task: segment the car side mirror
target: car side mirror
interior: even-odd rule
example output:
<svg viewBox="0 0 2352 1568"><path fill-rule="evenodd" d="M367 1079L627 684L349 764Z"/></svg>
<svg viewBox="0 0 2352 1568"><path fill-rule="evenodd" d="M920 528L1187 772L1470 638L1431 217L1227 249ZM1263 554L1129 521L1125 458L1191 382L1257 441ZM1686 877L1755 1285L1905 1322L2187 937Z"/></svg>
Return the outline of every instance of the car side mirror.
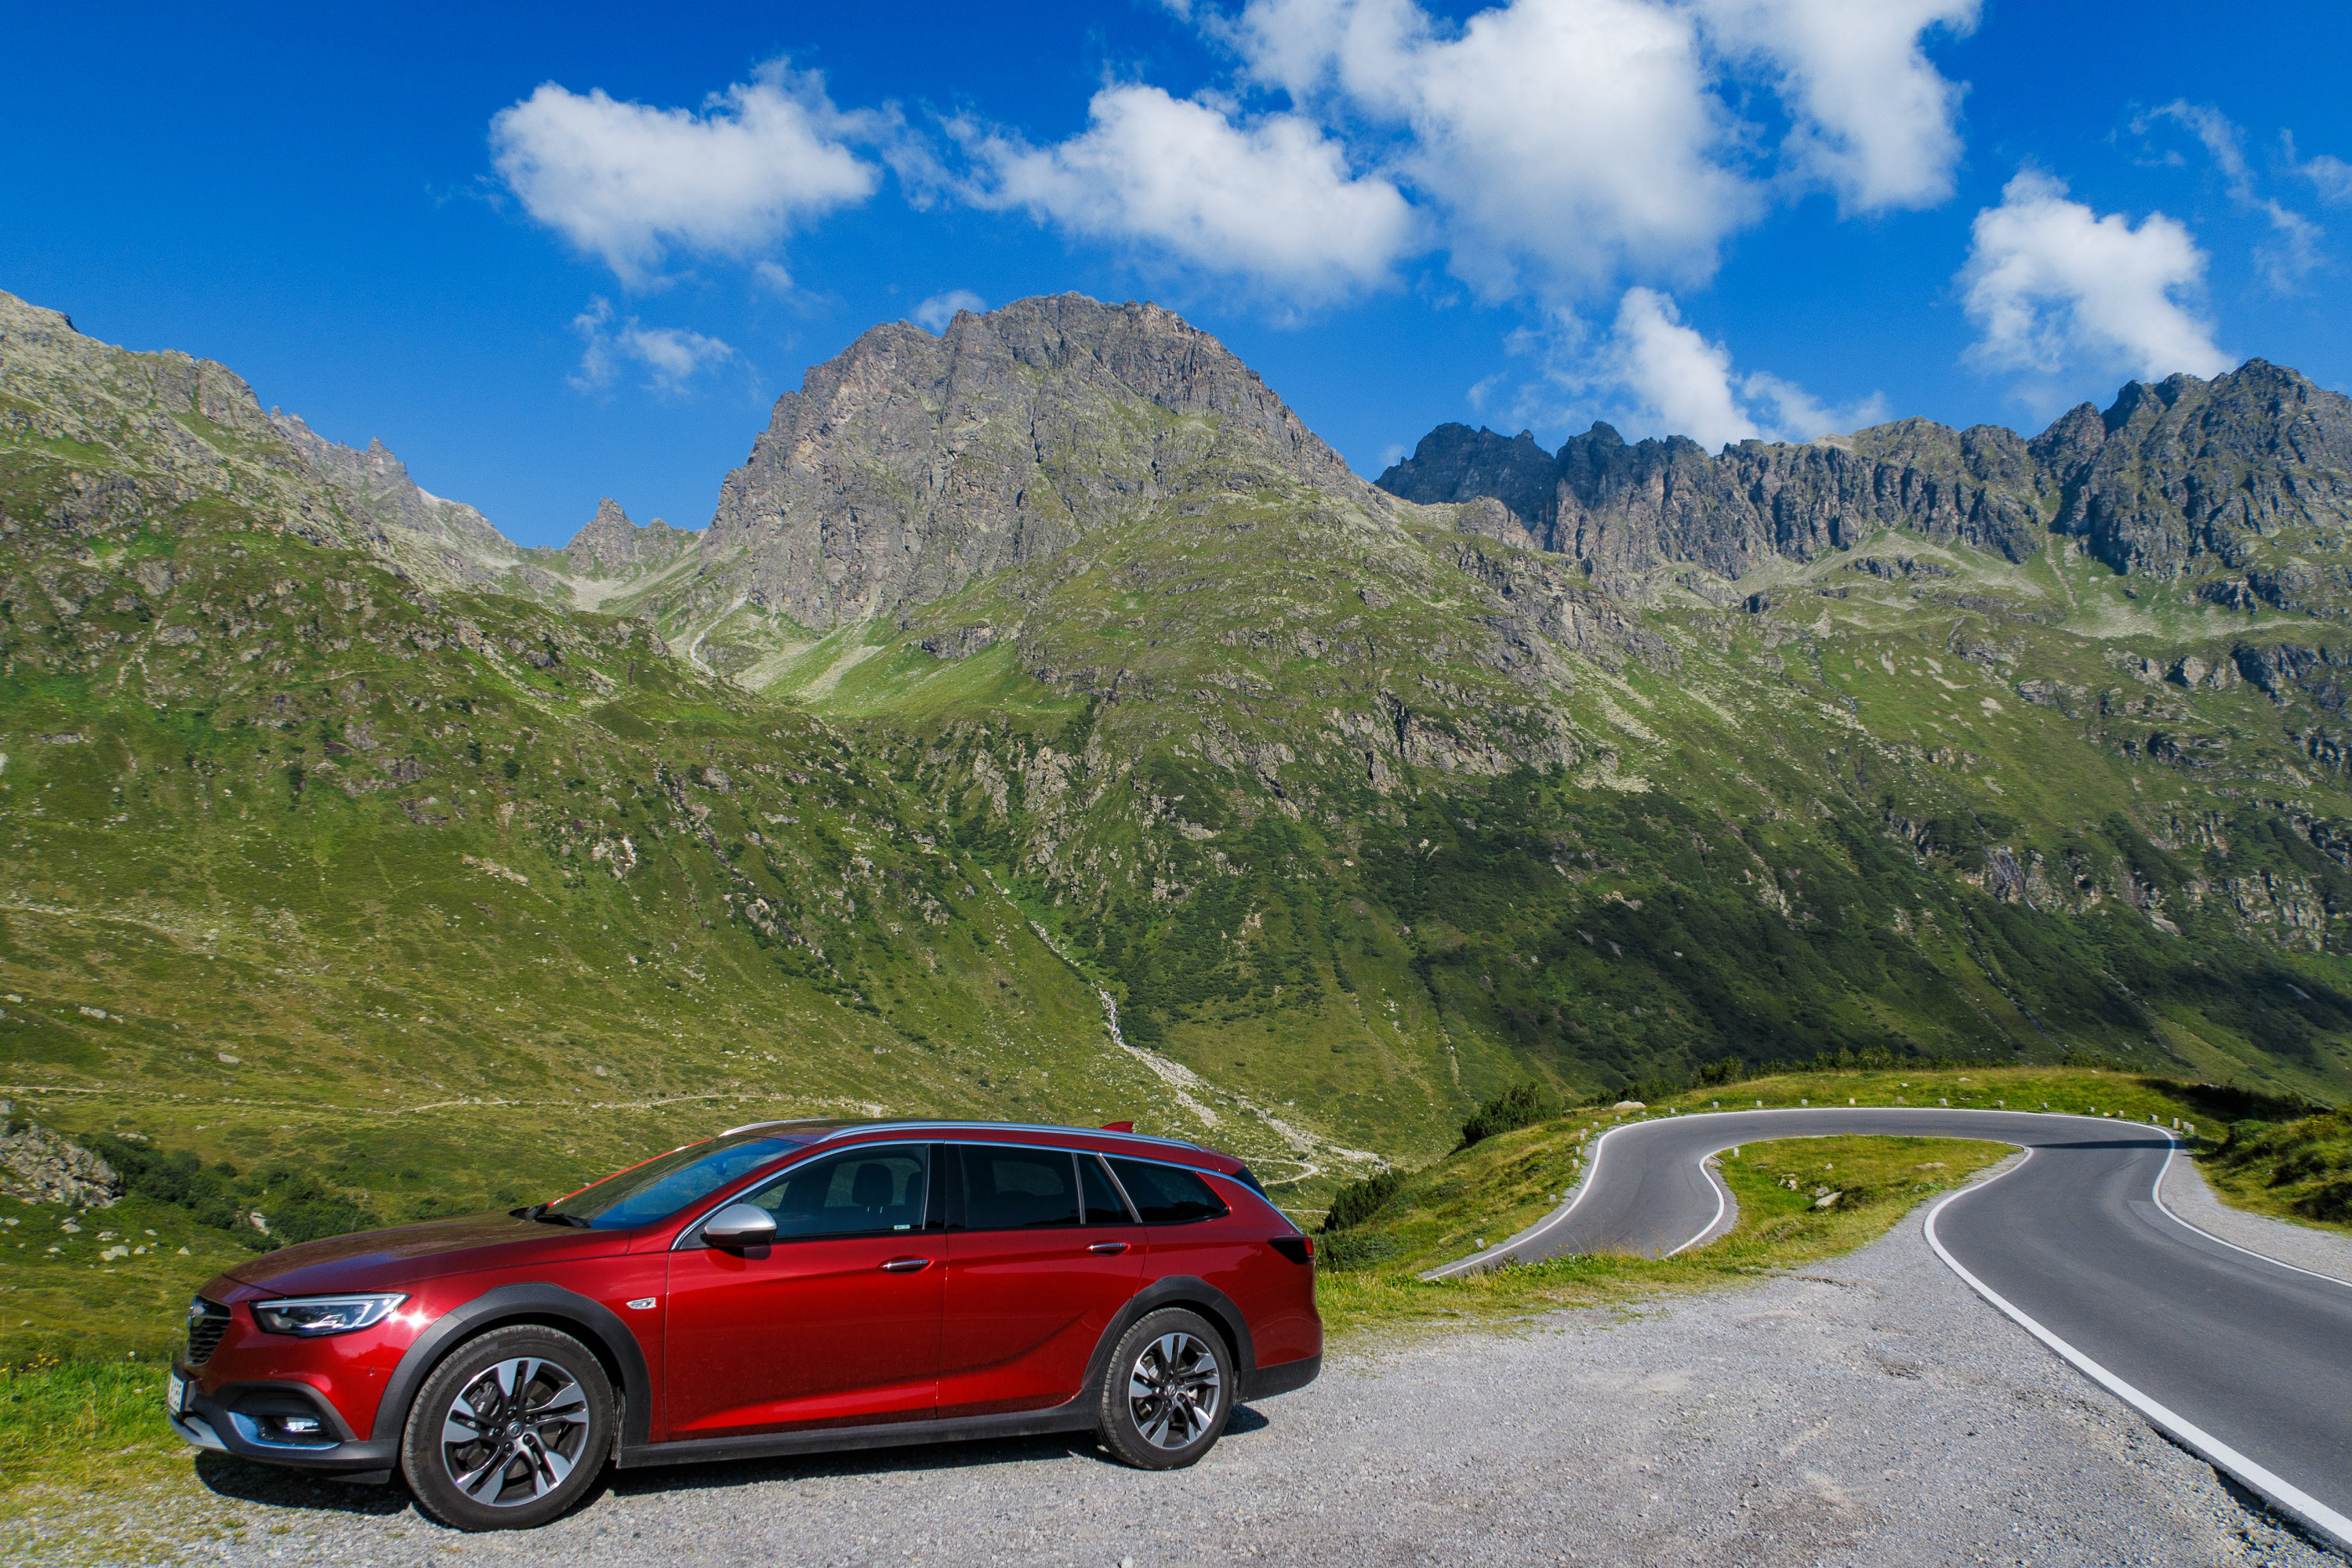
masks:
<svg viewBox="0 0 2352 1568"><path fill-rule="evenodd" d="M730 1248L744 1248L769 1245L774 1240L776 1233L775 1218L767 1211L750 1203L734 1203L718 1211L702 1226L701 1236L707 1244Z"/></svg>

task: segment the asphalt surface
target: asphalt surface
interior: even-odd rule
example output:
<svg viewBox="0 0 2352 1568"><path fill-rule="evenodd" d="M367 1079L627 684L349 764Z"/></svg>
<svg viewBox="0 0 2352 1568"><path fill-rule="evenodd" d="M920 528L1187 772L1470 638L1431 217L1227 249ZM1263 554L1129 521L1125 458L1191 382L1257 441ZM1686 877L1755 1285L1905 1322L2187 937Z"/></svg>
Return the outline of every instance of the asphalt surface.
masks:
<svg viewBox="0 0 2352 1568"><path fill-rule="evenodd" d="M2157 1188L2175 1145L2165 1131L2116 1119L1918 1107L1769 1110L1663 1118L1614 1127L1595 1145L1585 1181L1568 1205L1517 1237L1448 1268L1449 1273L1515 1256L1523 1262L1590 1252L1666 1256L1724 1233L1737 1216L1729 1194L1707 1168L1706 1156L1738 1144L1798 1137L1887 1133L2002 1141L2028 1150L2027 1159L1939 1204L1925 1227L1929 1246L1972 1287L2173 1436L2352 1553L2352 1287L2236 1247L2184 1223L2158 1202Z"/></svg>

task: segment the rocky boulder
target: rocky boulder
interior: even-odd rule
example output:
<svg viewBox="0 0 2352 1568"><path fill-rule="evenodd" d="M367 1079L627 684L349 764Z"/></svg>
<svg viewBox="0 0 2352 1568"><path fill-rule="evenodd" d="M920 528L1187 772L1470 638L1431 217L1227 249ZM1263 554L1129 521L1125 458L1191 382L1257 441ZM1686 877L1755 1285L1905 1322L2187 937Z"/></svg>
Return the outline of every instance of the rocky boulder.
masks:
<svg viewBox="0 0 2352 1568"><path fill-rule="evenodd" d="M11 1121L0 1134L0 1192L24 1200L78 1207L109 1206L123 1194L123 1181L111 1166L95 1154L37 1123Z"/></svg>

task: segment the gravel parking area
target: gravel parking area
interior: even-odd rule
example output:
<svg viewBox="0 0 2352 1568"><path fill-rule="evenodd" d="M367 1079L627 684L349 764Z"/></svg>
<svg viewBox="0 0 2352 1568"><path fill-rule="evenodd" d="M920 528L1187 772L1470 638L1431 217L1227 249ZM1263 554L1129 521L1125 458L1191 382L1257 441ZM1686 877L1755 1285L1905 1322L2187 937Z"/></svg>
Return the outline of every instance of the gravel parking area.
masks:
<svg viewBox="0 0 2352 1568"><path fill-rule="evenodd" d="M418 1517L397 1490L320 1485L209 1457L192 1467L197 1480L94 1517L61 1508L9 1545L40 1562L121 1560L145 1542L194 1563L414 1564L1080 1564L1116 1568L1254 1561L1309 1564L2336 1564L1996 1315L1927 1251L1918 1215L1844 1261L1738 1291L1662 1302L1643 1310L1557 1313L1504 1333L1467 1331L1348 1348L1313 1387L1244 1411L1212 1458L1190 1472L1149 1476L1115 1466L1086 1445L1044 1440L624 1474L572 1517L530 1534L461 1537Z"/></svg>

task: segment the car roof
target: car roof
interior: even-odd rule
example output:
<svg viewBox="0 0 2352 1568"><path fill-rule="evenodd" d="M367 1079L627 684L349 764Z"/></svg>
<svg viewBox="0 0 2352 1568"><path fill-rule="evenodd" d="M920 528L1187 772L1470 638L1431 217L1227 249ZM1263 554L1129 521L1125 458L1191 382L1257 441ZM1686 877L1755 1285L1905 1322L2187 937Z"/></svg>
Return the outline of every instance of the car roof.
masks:
<svg viewBox="0 0 2352 1568"><path fill-rule="evenodd" d="M1167 1160L1223 1171L1243 1168L1235 1157L1184 1140L1104 1129L1062 1125L918 1118L878 1119L804 1119L746 1124L721 1135L763 1130L812 1146L869 1135L914 1132L962 1138L982 1137L993 1141L1016 1141L1026 1134L1082 1141L1083 1146L1102 1152Z"/></svg>

